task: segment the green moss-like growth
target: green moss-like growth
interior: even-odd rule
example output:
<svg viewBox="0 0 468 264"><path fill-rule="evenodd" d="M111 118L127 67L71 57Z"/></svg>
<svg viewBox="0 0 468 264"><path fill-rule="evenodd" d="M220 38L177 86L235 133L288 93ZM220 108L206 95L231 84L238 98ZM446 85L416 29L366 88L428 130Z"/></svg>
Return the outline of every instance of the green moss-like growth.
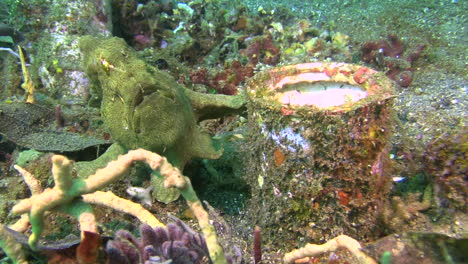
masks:
<svg viewBox="0 0 468 264"><path fill-rule="evenodd" d="M15 161L15 165L16 164L23 167L27 165L28 163L33 161L39 158L43 153L39 152L35 150L31 149L32 150L26 150L19 153L18 157Z"/></svg>
<svg viewBox="0 0 468 264"><path fill-rule="evenodd" d="M244 105L244 101L238 97L217 96L196 93L186 89L175 81L170 75L147 64L132 51L121 38L97 38L88 36L80 39L80 48L84 55L84 66L87 73L90 78L97 96L101 99L101 111L105 125L115 140L128 149L143 148L167 157L170 162L181 169L187 161L194 157L214 159L219 157L222 152L209 135L199 130L197 123L200 119L217 117L238 110Z"/></svg>

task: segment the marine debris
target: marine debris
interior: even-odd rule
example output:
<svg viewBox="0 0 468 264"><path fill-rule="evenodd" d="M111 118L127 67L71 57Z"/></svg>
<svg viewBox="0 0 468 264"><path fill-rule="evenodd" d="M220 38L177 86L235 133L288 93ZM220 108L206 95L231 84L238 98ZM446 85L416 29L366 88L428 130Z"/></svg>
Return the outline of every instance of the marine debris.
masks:
<svg viewBox="0 0 468 264"><path fill-rule="evenodd" d="M383 73L358 65L339 63L314 62L273 68L256 74L247 84L249 133L244 141L249 153L243 157L247 168L247 175L255 175L244 179L249 185L252 195L249 204L252 222L261 223L264 235L278 238L277 227L281 226L286 230L294 230L294 232L282 232L281 239L271 241L279 248L298 237L317 241L345 233L358 239L373 237L380 223L378 205L385 202L390 191L388 144L393 128L392 101L395 92L392 83ZM333 215L322 213L334 211Z"/></svg>

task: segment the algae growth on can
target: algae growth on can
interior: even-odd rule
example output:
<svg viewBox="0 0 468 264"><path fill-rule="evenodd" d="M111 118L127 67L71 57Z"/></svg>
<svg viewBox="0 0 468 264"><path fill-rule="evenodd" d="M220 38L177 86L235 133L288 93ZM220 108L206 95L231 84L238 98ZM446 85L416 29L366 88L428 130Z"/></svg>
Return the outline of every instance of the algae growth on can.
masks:
<svg viewBox="0 0 468 264"><path fill-rule="evenodd" d="M362 66L342 63L307 63L276 68L259 73L251 79L247 85L249 129L246 147L249 154L245 156L247 181L252 193L248 214L252 221L263 228L266 239L274 233L277 245L288 248L288 243L297 244L296 240L321 241L344 233L359 239L377 237L379 207L388 196L390 185L387 145L392 129L392 100L394 93L392 82L383 74Z"/></svg>

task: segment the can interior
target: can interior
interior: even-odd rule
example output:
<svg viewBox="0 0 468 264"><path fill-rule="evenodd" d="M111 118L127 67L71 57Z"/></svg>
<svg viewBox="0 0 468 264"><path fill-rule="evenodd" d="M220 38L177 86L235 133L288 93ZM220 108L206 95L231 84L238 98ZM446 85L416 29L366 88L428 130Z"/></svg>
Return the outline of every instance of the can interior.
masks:
<svg viewBox="0 0 468 264"><path fill-rule="evenodd" d="M280 89L278 91L276 96L281 103L286 105L301 106L314 105L318 107L329 107L342 105L346 103L350 103L355 102L364 98L367 96L367 92L357 85L353 85L342 82L329 82L322 81L318 82L302 82L291 84L286 84Z"/></svg>

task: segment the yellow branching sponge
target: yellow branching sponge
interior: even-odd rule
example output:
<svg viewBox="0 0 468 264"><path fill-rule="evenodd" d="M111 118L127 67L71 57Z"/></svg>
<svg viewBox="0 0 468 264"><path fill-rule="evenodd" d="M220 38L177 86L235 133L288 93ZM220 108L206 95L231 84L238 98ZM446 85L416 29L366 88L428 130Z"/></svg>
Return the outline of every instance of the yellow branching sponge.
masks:
<svg viewBox="0 0 468 264"><path fill-rule="evenodd" d="M27 103L35 103L34 93L35 91L35 87L28 70L27 70L25 57L23 52L22 47L18 46L18 49L20 57L23 75L23 82L22 87L25 91L25 99Z"/></svg>
<svg viewBox="0 0 468 264"><path fill-rule="evenodd" d="M192 187L189 179L181 174L179 170L171 165L165 158L144 149L137 149L120 156L86 179L73 179L71 173L71 162L64 156L56 155L52 157L52 172L56 186L42 191L33 176L19 166L14 166L22 175L33 193L31 197L23 200L13 207L12 213L17 214L29 213L29 220L32 226L32 233L28 241L32 249L36 249L37 241L44 228L44 215L46 211L61 211L69 214L79 219L81 234L87 231L96 233L96 223L92 208L89 203L104 205L133 215L143 222L153 226L165 226L140 205L119 197L110 192L103 192L99 190L114 182L126 174L134 162L139 161L145 162L154 170L158 170L164 181L165 188L177 188L186 200L198 221L207 243L211 258L214 263L221 264L227 263L222 249L219 245L214 228L210 223L206 212ZM24 221L24 217L19 221Z"/></svg>
<svg viewBox="0 0 468 264"><path fill-rule="evenodd" d="M320 245L312 244L308 244L302 248L300 248L290 252L285 255L283 261L287 264L295 262L295 261L303 258L312 257L325 253L329 252L333 252L341 248L346 248L356 257L357 261L356 263L363 264L377 264L377 262L373 259L364 253L361 249L360 243L354 239L348 236L344 235L340 235L330 240L324 244Z"/></svg>

